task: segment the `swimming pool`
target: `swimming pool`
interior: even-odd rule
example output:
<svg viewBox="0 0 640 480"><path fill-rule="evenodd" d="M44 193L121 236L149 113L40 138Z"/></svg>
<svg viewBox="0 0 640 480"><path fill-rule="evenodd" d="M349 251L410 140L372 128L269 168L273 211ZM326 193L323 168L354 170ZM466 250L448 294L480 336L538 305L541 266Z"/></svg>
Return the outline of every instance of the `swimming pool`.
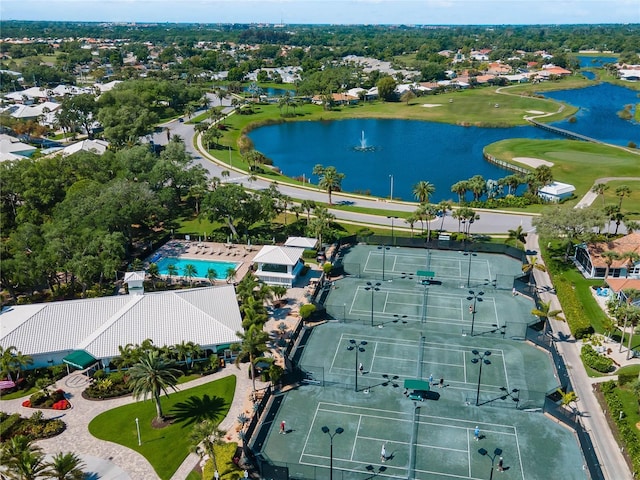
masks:
<svg viewBox="0 0 640 480"><path fill-rule="evenodd" d="M227 271L231 268L237 270L241 263L231 262L210 261L198 259L191 259L176 257L162 257L156 261L160 275L168 275L168 267L173 264L176 268L179 276L183 276L184 272L185 266L189 264L195 266L196 272L193 278L207 278L207 271L211 269L215 270L218 279L225 279L227 275Z"/></svg>

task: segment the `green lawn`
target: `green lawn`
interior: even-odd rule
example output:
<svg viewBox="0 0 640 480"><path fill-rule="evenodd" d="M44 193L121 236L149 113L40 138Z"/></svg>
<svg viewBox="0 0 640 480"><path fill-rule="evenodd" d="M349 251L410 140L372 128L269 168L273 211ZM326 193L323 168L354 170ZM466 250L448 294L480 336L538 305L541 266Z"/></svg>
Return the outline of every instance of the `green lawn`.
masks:
<svg viewBox="0 0 640 480"><path fill-rule="evenodd" d="M175 417L174 423L162 429L154 429L151 424L156 412L153 401L141 401L113 409L103 413L92 420L89 425L90 433L100 439L117 443L140 453L149 461L161 479L169 479L185 459L189 451L188 435L194 422L207 418L223 420L227 414L233 399L236 383L236 376L229 376L219 380L186 390L171 393L169 397L162 397L162 404L165 415ZM142 444L138 446L135 421L138 417Z"/></svg>
<svg viewBox="0 0 640 480"><path fill-rule="evenodd" d="M485 148L486 152L502 160L509 161L518 157L531 157L549 161L554 164L551 169L555 179L561 182L570 183L576 187L576 195L579 199L592 188L596 179L607 177L640 177L640 154L631 152L620 148L598 144L572 140L509 139L493 143ZM629 212L637 212L632 216L636 216L640 209L640 181L617 181L611 183L604 200L609 203L618 203L615 194L615 188L622 184L628 185L634 192L631 197L626 197L623 201L623 210ZM517 165L523 165L516 162L512 162Z"/></svg>

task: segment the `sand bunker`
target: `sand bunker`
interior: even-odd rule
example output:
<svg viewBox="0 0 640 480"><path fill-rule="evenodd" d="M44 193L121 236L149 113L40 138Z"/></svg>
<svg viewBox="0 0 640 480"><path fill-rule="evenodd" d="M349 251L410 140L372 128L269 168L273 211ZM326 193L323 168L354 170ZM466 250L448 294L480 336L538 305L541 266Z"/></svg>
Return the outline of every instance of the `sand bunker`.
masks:
<svg viewBox="0 0 640 480"><path fill-rule="evenodd" d="M535 110L529 110L525 112L527 113L539 115L545 114L547 112Z"/></svg>
<svg viewBox="0 0 640 480"><path fill-rule="evenodd" d="M524 164L533 168L536 168L543 165L550 167L554 165L553 163L542 159L533 158L529 157L514 157L512 160L516 162Z"/></svg>
<svg viewBox="0 0 640 480"><path fill-rule="evenodd" d="M422 107L430 108L442 106L442 104L422 104Z"/></svg>

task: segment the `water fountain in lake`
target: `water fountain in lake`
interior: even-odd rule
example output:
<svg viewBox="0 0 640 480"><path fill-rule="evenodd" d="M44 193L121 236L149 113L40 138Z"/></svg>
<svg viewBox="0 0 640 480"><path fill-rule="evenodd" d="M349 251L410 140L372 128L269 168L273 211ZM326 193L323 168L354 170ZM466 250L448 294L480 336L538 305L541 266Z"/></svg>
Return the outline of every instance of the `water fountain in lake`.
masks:
<svg viewBox="0 0 640 480"><path fill-rule="evenodd" d="M360 145L354 147L354 150L362 152L368 152L373 151L377 148L373 146L368 146L367 143L364 130L361 133Z"/></svg>

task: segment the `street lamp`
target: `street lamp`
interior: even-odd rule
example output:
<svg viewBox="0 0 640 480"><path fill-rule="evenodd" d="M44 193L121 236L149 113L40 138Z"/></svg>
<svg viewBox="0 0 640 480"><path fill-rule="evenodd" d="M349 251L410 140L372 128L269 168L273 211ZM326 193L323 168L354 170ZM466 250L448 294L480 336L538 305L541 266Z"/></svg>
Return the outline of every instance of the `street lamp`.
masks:
<svg viewBox="0 0 640 480"><path fill-rule="evenodd" d="M385 271L386 255L386 251L391 249L390 248L390 247L384 245L376 247L380 250L382 250L383 255L382 270L382 281L386 280L385 279Z"/></svg>
<svg viewBox="0 0 640 480"><path fill-rule="evenodd" d="M473 300L473 304L471 308L472 317L471 332L471 336L475 335L474 334L474 327L476 310L476 306L477 302L481 302L484 300L480 297L485 294L482 290L476 293L472 290L469 290L469 296L467 296L467 300Z"/></svg>
<svg viewBox="0 0 640 480"><path fill-rule="evenodd" d="M469 256L468 270L467 287L468 288L470 288L470 279L471 263L472 257L476 257L477 255L476 253L468 252L464 252L463 255L468 256Z"/></svg>
<svg viewBox="0 0 640 480"><path fill-rule="evenodd" d="M141 446L141 438L139 424L139 420L136 416L135 420L137 433L138 442L138 446Z"/></svg>
<svg viewBox="0 0 640 480"><path fill-rule="evenodd" d="M394 230L394 219L398 219L398 217L396 216L387 216L387 218L391 220L391 227L392 241L392 245L395 245Z"/></svg>
<svg viewBox="0 0 640 480"><path fill-rule="evenodd" d="M393 201L393 193L394 179L393 174L391 174L389 175L390 181L390 201Z"/></svg>
<svg viewBox="0 0 640 480"><path fill-rule="evenodd" d="M371 291L371 325L373 328L374 324L374 292L376 291L380 291L380 288L378 288L382 285L378 282L377 281L374 285L370 282L365 282L368 286L364 288L367 291Z"/></svg>
<svg viewBox="0 0 640 480"><path fill-rule="evenodd" d="M326 426L321 427L322 432L330 436L330 480L334 479L333 478L333 439L335 435L344 433L344 429L341 427L336 428L334 433L330 433L330 429Z"/></svg>
<svg viewBox="0 0 640 480"><path fill-rule="evenodd" d="M428 279L424 279L420 282L423 287L424 287L423 292L423 299L422 310L421 323L426 323L427 305L428 286L430 285L430 281Z"/></svg>
<svg viewBox="0 0 640 480"><path fill-rule="evenodd" d="M479 351L474 349L472 353L476 356L470 360L473 364L479 363L479 371L477 389L477 394L475 406L479 406L479 399L481 380L482 368L483 364L489 365L492 363L485 357L489 357L491 355L491 351L486 351L483 353L479 353Z"/></svg>
<svg viewBox="0 0 640 480"><path fill-rule="evenodd" d="M489 454L487 450L483 448L481 448L477 451L483 456L487 456L491 461L491 469L490 473L489 480L492 480L493 476L494 465L495 459L501 455L503 451L499 448L495 448L493 455Z"/></svg>
<svg viewBox="0 0 640 480"><path fill-rule="evenodd" d="M358 380L359 368L358 353L366 351L363 347L368 343L365 341L361 341L357 344L356 340L350 339L347 348L350 351L355 350L355 392L359 391L358 390Z"/></svg>

